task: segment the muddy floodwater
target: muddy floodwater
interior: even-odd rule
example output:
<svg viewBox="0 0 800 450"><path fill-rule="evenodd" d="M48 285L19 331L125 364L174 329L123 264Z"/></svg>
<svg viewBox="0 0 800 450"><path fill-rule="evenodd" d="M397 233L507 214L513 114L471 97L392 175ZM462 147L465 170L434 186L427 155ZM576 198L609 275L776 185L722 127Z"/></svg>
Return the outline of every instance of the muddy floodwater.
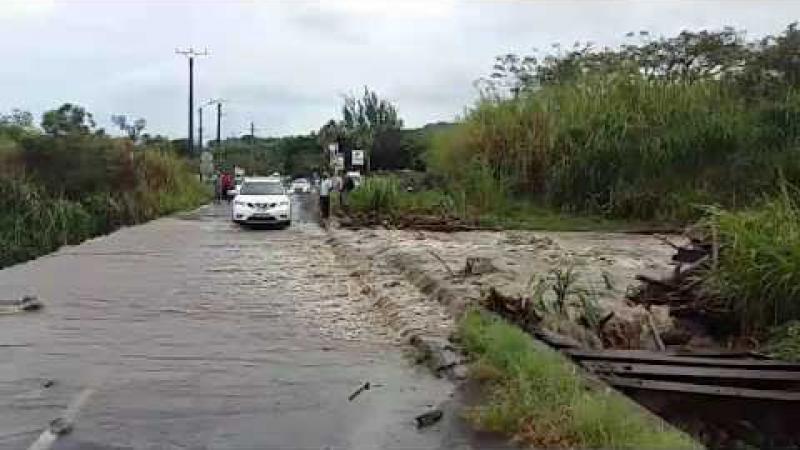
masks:
<svg viewBox="0 0 800 450"><path fill-rule="evenodd" d="M480 448L453 411L447 411L444 421L423 431L415 429L413 417L450 399L451 385L410 364L397 337L353 291L346 274L325 243L326 235L314 224L303 197L297 197L292 227L286 230L247 230L229 223L227 205L207 206L193 213L165 218L63 249L51 255L0 271L0 291L5 299L35 293L46 305L41 312L0 315L0 449L28 449L50 422L79 401L74 430L55 442L56 449L169 449ZM367 380L373 386L350 402L347 397Z"/></svg>

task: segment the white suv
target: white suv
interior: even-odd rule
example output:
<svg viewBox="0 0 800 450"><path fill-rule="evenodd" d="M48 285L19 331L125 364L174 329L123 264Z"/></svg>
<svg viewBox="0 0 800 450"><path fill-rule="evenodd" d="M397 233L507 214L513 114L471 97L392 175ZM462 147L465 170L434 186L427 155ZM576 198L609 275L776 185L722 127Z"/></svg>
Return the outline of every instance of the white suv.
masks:
<svg viewBox="0 0 800 450"><path fill-rule="evenodd" d="M244 179L238 194L233 200L232 213L232 221L241 224L275 224L285 228L291 224L291 202L280 179L271 177L265 178L252 177Z"/></svg>

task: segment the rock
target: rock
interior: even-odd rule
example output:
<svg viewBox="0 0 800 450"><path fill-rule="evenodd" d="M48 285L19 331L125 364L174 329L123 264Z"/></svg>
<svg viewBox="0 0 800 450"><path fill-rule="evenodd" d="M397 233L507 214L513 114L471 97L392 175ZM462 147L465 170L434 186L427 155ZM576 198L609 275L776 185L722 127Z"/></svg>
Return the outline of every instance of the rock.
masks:
<svg viewBox="0 0 800 450"><path fill-rule="evenodd" d="M447 339L426 336L414 335L410 340L411 343L420 353L419 363L424 363L438 376L446 376L451 377L454 368L459 366L464 362L464 358Z"/></svg>
<svg viewBox="0 0 800 450"><path fill-rule="evenodd" d="M467 366L460 364L449 369L449 374L448 378L458 381L467 380L469 373Z"/></svg>
<svg viewBox="0 0 800 450"><path fill-rule="evenodd" d="M49 426L50 432L57 436L68 434L72 431L72 424L63 418L56 418L50 422Z"/></svg>
<svg viewBox="0 0 800 450"><path fill-rule="evenodd" d="M416 424L418 429L430 426L440 421L443 416L443 412L438 409L433 410L415 417Z"/></svg>
<svg viewBox="0 0 800 450"><path fill-rule="evenodd" d="M481 275L498 271L497 267L495 267L490 258L484 257L467 257L464 269L463 271L465 275Z"/></svg>
<svg viewBox="0 0 800 450"><path fill-rule="evenodd" d="M34 296L25 296L20 300L18 304L19 308L23 311L36 311L41 309L44 305Z"/></svg>
<svg viewBox="0 0 800 450"><path fill-rule="evenodd" d="M692 334L686 330L678 329L672 329L660 334L665 345L684 345L688 343L692 337Z"/></svg>

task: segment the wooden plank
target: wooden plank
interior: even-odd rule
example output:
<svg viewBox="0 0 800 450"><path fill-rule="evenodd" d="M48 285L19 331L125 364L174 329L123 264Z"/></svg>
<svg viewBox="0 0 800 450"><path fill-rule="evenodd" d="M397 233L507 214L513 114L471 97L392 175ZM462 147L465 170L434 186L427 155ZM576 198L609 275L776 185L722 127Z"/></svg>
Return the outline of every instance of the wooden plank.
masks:
<svg viewBox="0 0 800 450"><path fill-rule="evenodd" d="M800 402L800 392L794 392L778 390L762 390L721 386L700 385L696 384L667 381L646 380L611 376L603 378L610 384L619 388L672 392L723 397L731 397L760 400L795 402Z"/></svg>
<svg viewBox="0 0 800 450"><path fill-rule="evenodd" d="M642 350L603 350L599 351L567 349L563 351L570 356L580 361L589 360L601 360L613 362L638 362L642 363L676 365L751 368L763 370L779 370L800 371L800 364L782 361L771 360L694 357L664 353L659 353Z"/></svg>
<svg viewBox="0 0 800 450"><path fill-rule="evenodd" d="M703 367L683 366L676 366L652 364L597 361L584 361L580 363L594 373L612 373L622 375L646 375L669 376L684 378L708 378L754 380L770 380L795 382L800 383L800 372L776 370L754 370L738 368Z"/></svg>

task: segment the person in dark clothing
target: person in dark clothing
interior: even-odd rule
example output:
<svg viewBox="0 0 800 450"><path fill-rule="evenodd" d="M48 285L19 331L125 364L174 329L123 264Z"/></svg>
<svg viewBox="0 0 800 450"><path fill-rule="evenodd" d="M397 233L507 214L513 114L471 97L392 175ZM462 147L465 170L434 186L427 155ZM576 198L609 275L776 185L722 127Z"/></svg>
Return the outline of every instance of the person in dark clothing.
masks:
<svg viewBox="0 0 800 450"><path fill-rule="evenodd" d="M319 192L319 196L320 216L323 221L325 221L329 218L330 214L330 193L332 189L332 182L327 174L323 174L323 177L320 183Z"/></svg>
<svg viewBox="0 0 800 450"><path fill-rule="evenodd" d="M342 207L347 210L349 206L349 196L352 191L355 187L355 183L352 177L348 175L346 175L342 186L340 195Z"/></svg>

